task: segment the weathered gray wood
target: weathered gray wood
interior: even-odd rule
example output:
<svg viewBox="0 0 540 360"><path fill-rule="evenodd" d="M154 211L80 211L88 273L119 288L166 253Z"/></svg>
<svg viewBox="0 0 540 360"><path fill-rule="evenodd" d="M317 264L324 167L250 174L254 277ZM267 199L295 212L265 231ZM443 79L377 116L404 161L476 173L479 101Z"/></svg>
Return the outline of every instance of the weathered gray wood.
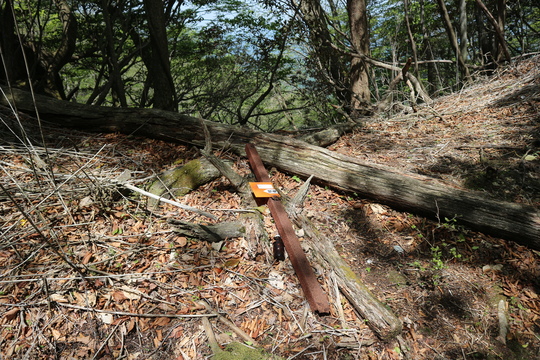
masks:
<svg viewBox="0 0 540 360"><path fill-rule="evenodd" d="M348 264L339 254L334 245L330 239L320 234L314 225L304 215L291 211L289 214L297 226L303 229L307 235L304 240L313 250L319 264L325 267L327 271L331 271L335 272L339 289L353 307L367 323L379 338L387 340L393 338L400 334L402 330L402 321L371 292Z"/></svg>
<svg viewBox="0 0 540 360"><path fill-rule="evenodd" d="M328 146L334 143L344 134L351 131L355 127L359 124L354 124L350 122L343 124L338 124L330 126L325 129L312 133L300 136L298 139L313 145L323 147Z"/></svg>
<svg viewBox="0 0 540 360"><path fill-rule="evenodd" d="M205 225L192 223L170 218L168 221L173 226L175 233L191 238L194 238L202 241L213 242L219 242L228 239L246 236L246 230L244 226L241 222L223 222L213 225Z"/></svg>
<svg viewBox="0 0 540 360"><path fill-rule="evenodd" d="M367 323L367 324L379 338L386 340L394 338L401 333L403 325L400 319L373 294L344 259L340 256L331 239L321 234L316 227L300 210L299 198L291 199L282 194L281 198L285 205L286 211L295 224L305 232L304 244L311 248L310 254L314 256L319 264L325 268L327 272L334 272L339 289L352 306ZM309 178L298 191L300 197L304 197L309 189Z"/></svg>
<svg viewBox="0 0 540 360"><path fill-rule="evenodd" d="M449 186L425 176L401 173L386 167L371 164L287 137L263 133L252 130L206 121L214 146L227 147L239 154L244 154L244 145L249 142L256 145L266 166L274 166L284 171L306 177L313 175L317 181L340 189L351 191L393 207L433 218L456 218L463 224L473 229L498 237L512 240L540 251L540 214L531 206L492 200L481 194ZM99 132L115 131L194 144L200 146L206 145L200 120L184 115L157 110L122 109L88 106L64 102L39 96L37 106L42 118L69 127ZM35 111L30 95L21 91L14 91L14 98L19 109L30 112ZM0 103L6 101L0 96Z"/></svg>

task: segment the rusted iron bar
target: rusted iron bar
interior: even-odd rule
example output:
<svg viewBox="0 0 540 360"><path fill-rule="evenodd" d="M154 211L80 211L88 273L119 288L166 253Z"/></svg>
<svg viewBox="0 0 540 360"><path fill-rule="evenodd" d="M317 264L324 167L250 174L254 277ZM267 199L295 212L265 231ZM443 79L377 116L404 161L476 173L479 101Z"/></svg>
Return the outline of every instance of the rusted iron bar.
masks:
<svg viewBox="0 0 540 360"><path fill-rule="evenodd" d="M293 226L281 202L278 197L268 198L267 204L286 249L293 267L296 273L307 300L312 310L320 314L330 314L330 307L327 295L323 291L294 231ZM270 178L254 145L252 144L246 144L245 150L254 173L258 181L263 182L271 182Z"/></svg>

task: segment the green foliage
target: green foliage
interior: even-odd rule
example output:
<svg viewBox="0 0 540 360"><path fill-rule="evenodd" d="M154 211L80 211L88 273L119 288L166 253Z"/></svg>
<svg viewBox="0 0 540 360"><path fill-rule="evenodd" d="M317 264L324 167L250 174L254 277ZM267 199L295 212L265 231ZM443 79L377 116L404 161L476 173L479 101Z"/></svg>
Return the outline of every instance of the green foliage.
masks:
<svg viewBox="0 0 540 360"><path fill-rule="evenodd" d="M327 125L344 120L335 108L347 108L325 76L309 38L309 31L291 2L240 0L193 0L182 2L166 2L166 26L172 78L176 91L176 103L180 112L190 114L200 113L205 118L231 124L239 124L269 131ZM113 77L111 50L116 56L128 106L151 107L153 94L148 70L149 32L144 8L139 1L115 1L108 8L114 42L112 51L105 35L105 14L102 1L72 0L69 4L78 24L77 49L70 62L62 68L60 75L66 93L72 93L72 101L119 106L118 95L110 84ZM398 0L368 1L371 58L401 67L413 53L405 21L404 1ZM35 60L52 59L63 39L63 26L55 1L17 0L13 2L19 31L27 48L35 49ZM419 60L455 60L454 50L450 47L437 2L425 1L409 1L408 17ZM540 50L540 9L535 0L523 0L518 2L507 2L505 31L511 56ZM473 66L486 63L486 45L495 43L493 28L472 0L467 2L468 46L467 62ZM431 93L442 93L459 88L462 80L456 73L456 63L433 62L419 65L417 75ZM331 38L335 46L350 52L348 15L345 2L321 1ZM391 70L371 67L371 87L375 98L380 99L397 73ZM335 85L346 89L349 84L350 57L342 54L339 63L340 83ZM446 2L455 31L459 34L459 9L455 2ZM403 84L399 84L393 101L410 101L410 90ZM496 14L495 2L486 2L491 12Z"/></svg>
<svg viewBox="0 0 540 360"><path fill-rule="evenodd" d="M431 261L433 265L434 269L439 270L444 269L445 267L444 261L442 259L442 253L441 249L437 246L435 247L431 247L432 257Z"/></svg>

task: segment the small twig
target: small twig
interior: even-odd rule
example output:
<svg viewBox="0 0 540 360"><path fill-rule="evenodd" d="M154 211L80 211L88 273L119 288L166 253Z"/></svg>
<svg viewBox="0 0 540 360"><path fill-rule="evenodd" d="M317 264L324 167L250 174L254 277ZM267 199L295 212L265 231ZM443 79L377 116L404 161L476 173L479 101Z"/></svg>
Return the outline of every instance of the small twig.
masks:
<svg viewBox="0 0 540 360"><path fill-rule="evenodd" d="M95 353L92 359L92 360L97 359L97 358L99 354L116 331L123 322L121 320L110 333L107 337L102 343L100 347Z"/></svg>
<svg viewBox="0 0 540 360"><path fill-rule="evenodd" d="M138 279L144 278L145 279L149 276L154 275L169 274L181 272L193 272L195 271L213 267L212 265L203 265L203 266L181 269L169 270L156 272L138 273L115 274L111 274L104 272L100 272L104 275L94 276L85 276L85 280L94 279L101 279L105 277L110 278L117 278L130 277L133 279L140 278ZM21 279L8 280L4 280L0 281L0 284L5 284L27 282L34 282L43 281L43 278L35 278L25 277L25 275L18 276ZM51 281L65 281L80 280L80 277L61 277L57 278L47 277L46 280L50 282ZM89 271L94 272L99 272L94 269L89 269ZM0 302L0 305L5 305L5 304Z"/></svg>
<svg viewBox="0 0 540 360"><path fill-rule="evenodd" d="M13 272L20 267L21 267L27 263L29 261L33 259L35 255L36 255L40 252L42 248L48 245L47 243L43 243L45 244L41 244L38 249L37 249L31 254L23 261L16 266L15 266L7 271L5 274L0 275L0 279L5 277L9 275L9 274ZM13 249L16 251L16 248Z"/></svg>
<svg viewBox="0 0 540 360"><path fill-rule="evenodd" d="M126 316L148 318L158 318L162 317L171 318L191 318L212 317L219 315L214 313L206 314L193 314L189 315L181 314L141 314L126 312L114 311L110 311L92 308L83 307L81 306L62 303L57 303L57 305L68 308L85 311L92 312L109 314L122 316Z"/></svg>
<svg viewBox="0 0 540 360"><path fill-rule="evenodd" d="M203 306L215 316L217 316L218 320L229 327L232 330L241 337L247 342L256 347L258 346L258 344L254 339L233 323L232 322L216 312L208 302L200 300L198 303Z"/></svg>
<svg viewBox="0 0 540 360"><path fill-rule="evenodd" d="M0 189L8 196L15 206L24 217L36 231L40 236L57 255L74 270L81 275L82 278L85 278L85 274L83 273L81 268L72 263L60 250L56 248L52 240L49 239L37 225L29 215L5 188L0 182ZM62 249L60 245L56 244L61 249ZM53 239L56 241L58 239Z"/></svg>
<svg viewBox="0 0 540 360"><path fill-rule="evenodd" d="M43 281L43 288L45 295L47 299L48 310L51 311L51 303L49 290L47 280L45 276L44 275L42 279Z"/></svg>
<svg viewBox="0 0 540 360"><path fill-rule="evenodd" d="M208 341L211 349L214 355L222 351L216 338L211 326L210 321L206 318L202 318L202 324L206 334L208 338Z"/></svg>
<svg viewBox="0 0 540 360"><path fill-rule="evenodd" d="M217 208L213 209L207 209L210 211L220 211L229 212L248 213L255 213L255 214L259 213L259 212L255 210L245 209L230 209L220 208Z"/></svg>

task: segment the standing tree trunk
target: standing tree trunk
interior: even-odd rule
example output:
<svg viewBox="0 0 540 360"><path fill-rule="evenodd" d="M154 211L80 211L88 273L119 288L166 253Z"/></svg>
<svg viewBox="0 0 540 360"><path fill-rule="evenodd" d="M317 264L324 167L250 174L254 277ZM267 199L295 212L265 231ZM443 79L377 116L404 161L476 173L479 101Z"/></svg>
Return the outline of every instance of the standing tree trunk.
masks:
<svg viewBox="0 0 540 360"><path fill-rule="evenodd" d="M63 83L59 73L62 68L69 62L76 48L77 32L78 27L76 19L66 0L55 0L54 2L58 10L58 14L62 24L62 39L59 47L51 59L47 59L47 71L44 84L45 92L58 98L65 99L66 97L64 90Z"/></svg>
<svg viewBox="0 0 540 360"><path fill-rule="evenodd" d="M347 8L349 19L351 40L354 50L362 55L369 56L369 37L366 4L365 0L347 0ZM350 101L352 114L364 111L370 102L369 76L367 63L361 57L353 57L351 61L350 80L351 99Z"/></svg>
<svg viewBox="0 0 540 360"><path fill-rule="evenodd" d="M411 48L414 62L415 74L416 77L419 77L417 47L413 34L410 23L410 17L409 8L408 6L409 0L403 0L404 9L405 13L405 19L409 40L411 44Z"/></svg>
<svg viewBox="0 0 540 360"><path fill-rule="evenodd" d="M25 78L26 74L22 52L22 48L17 39L15 32L15 25L12 10L11 0L0 2L0 53L2 56L2 62L0 62L0 80L5 80L8 84Z"/></svg>
<svg viewBox="0 0 540 360"><path fill-rule="evenodd" d="M32 38L32 36L40 37L39 29L26 30L31 34L23 34L25 42L21 43L17 37L17 24L13 14L12 1L4 1L0 3L0 47L5 61L0 78L26 85L30 81L35 91L60 99L66 99L60 71L70 60L75 50L77 34L77 21L66 0L55 0L54 3L58 11L58 17L62 24L60 44L54 53L48 52L41 48L39 41Z"/></svg>
<svg viewBox="0 0 540 360"><path fill-rule="evenodd" d="M433 52L431 48L430 40L430 36L427 29L425 15L425 0L420 0L420 19L422 30L422 45L424 57L427 56L426 60L434 60ZM436 63L432 62L428 62L427 66L428 86L428 92L431 94L440 88L439 83L439 79L437 73Z"/></svg>
<svg viewBox="0 0 540 360"><path fill-rule="evenodd" d="M502 58L503 54L505 59L509 64L511 62L511 58L507 47L504 35L505 9L506 4L505 0L498 0L497 5L497 19L493 16L481 0L476 0L476 2L479 7L485 14L487 18L493 27L495 31L497 41L495 43L493 50L493 59L497 64Z"/></svg>
<svg viewBox="0 0 540 360"><path fill-rule="evenodd" d="M150 36L151 52L152 61L148 65L148 75L152 83L154 91L153 102L153 107L158 109L172 111L177 111L176 106L174 85L170 70L170 62L168 52L168 46L166 30L166 23L163 0L144 0L144 5L147 17Z"/></svg>
<svg viewBox="0 0 540 360"><path fill-rule="evenodd" d="M332 41L324 11L319 0L301 0L299 6L302 18L309 31L309 37L319 64L320 69L327 82L334 88L334 92L338 100L345 104L349 102L347 86L343 80L342 69L342 60L339 53L335 51L331 45Z"/></svg>
<svg viewBox="0 0 540 360"><path fill-rule="evenodd" d="M463 55L461 52L454 29L444 1L445 0L437 0L437 1L441 15L443 18L445 27L451 44L455 52L458 65L463 77L466 79L470 79L470 74L465 62Z"/></svg>
<svg viewBox="0 0 540 360"><path fill-rule="evenodd" d="M496 7L497 15L496 19L497 26L499 30L496 29L496 31L500 31L500 35L496 37L497 57L498 62L501 62L503 60L503 56L510 62L508 51L504 35L504 30L506 22L506 0L497 0L497 9Z"/></svg>
<svg viewBox="0 0 540 360"><path fill-rule="evenodd" d="M107 45L107 54L108 52L107 60L109 69L111 85L113 96L113 106L118 101L122 107L127 107L127 104L124 86L121 76L121 72L119 67L118 58L115 48L115 42L113 32L111 16L109 10L109 0L102 0L103 16L104 16L106 41Z"/></svg>
<svg viewBox="0 0 540 360"><path fill-rule="evenodd" d="M460 16L459 20L460 46L460 52L465 62L468 57L468 34L467 17L466 0L459 0L459 12Z"/></svg>

